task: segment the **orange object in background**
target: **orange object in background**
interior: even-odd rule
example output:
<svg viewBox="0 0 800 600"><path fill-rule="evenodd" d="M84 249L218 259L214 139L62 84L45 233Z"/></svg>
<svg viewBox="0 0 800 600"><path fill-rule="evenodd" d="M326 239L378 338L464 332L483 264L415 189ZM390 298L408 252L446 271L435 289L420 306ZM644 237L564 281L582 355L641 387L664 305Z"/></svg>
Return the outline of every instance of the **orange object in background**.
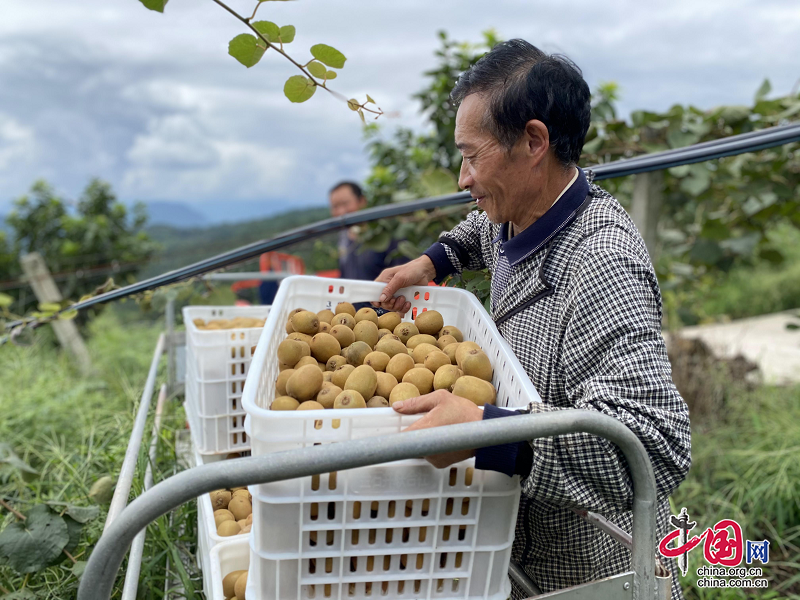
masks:
<svg viewBox="0 0 800 600"><path fill-rule="evenodd" d="M262 254L259 258L259 272L287 272L293 275L300 275L305 273L305 266L302 259L294 255L278 252L268 252ZM242 290L259 287L263 281L258 279L253 279L234 282L231 286L232 292L236 293Z"/></svg>

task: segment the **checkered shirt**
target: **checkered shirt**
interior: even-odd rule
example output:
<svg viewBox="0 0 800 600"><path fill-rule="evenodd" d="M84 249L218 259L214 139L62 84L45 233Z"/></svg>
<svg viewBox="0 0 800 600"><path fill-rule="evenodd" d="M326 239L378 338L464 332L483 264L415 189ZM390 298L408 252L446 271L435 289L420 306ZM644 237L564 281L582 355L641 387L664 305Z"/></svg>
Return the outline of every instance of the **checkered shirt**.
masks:
<svg viewBox="0 0 800 600"><path fill-rule="evenodd" d="M686 476L690 466L690 427L687 407L674 384L661 331L662 305L658 282L642 238L624 209L609 193L592 183L593 173L587 172L589 193L573 220L538 250L514 266L508 275L508 283L492 302L492 316L544 401L530 404L528 410L535 413L584 408L612 416L628 426L644 444L652 462L660 504L657 517L659 539L668 532L668 498ZM544 593L628 571L631 552L569 510L576 507L598 512L630 533L633 486L625 459L615 444L583 432L531 441L533 460L530 474L524 481L512 557ZM491 223L484 212L472 211L466 220L441 237L444 249L456 272L488 268L495 275L499 259L498 244L493 243L501 226ZM662 560L673 573L673 600L682 599L675 563Z"/></svg>

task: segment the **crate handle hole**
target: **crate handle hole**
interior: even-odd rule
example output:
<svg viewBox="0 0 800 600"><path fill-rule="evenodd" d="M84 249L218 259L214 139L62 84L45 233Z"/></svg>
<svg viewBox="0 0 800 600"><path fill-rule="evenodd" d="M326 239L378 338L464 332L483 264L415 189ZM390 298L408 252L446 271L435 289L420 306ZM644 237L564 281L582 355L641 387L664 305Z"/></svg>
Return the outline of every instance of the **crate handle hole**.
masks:
<svg viewBox="0 0 800 600"><path fill-rule="evenodd" d="M447 553L442 553L440 557L439 566L440 569L444 569L446 568L447 558Z"/></svg>
<svg viewBox="0 0 800 600"><path fill-rule="evenodd" d="M374 567L374 557L370 555L367 559L367 570L368 572L372 572Z"/></svg>
<svg viewBox="0 0 800 600"><path fill-rule="evenodd" d="M333 472L329 474L328 483L328 489L331 490L335 490L337 486L337 472Z"/></svg>
<svg viewBox="0 0 800 600"><path fill-rule="evenodd" d="M327 516L328 520L335 520L336 506L334 502L330 502L328 503L327 512Z"/></svg>
<svg viewBox="0 0 800 600"><path fill-rule="evenodd" d="M311 479L311 487L312 491L317 491L319 490L320 482L320 477L317 473L317 475L313 475Z"/></svg>
<svg viewBox="0 0 800 600"><path fill-rule="evenodd" d="M464 541L466 536L466 525L461 525L459 528L458 540L460 541Z"/></svg>
<svg viewBox="0 0 800 600"><path fill-rule="evenodd" d="M314 559L310 559L309 562L309 573L313 575L316 571L316 560Z"/></svg>
<svg viewBox="0 0 800 600"><path fill-rule="evenodd" d="M469 512L470 500L469 498L463 498L462 503L461 512L462 516L466 516Z"/></svg>
<svg viewBox="0 0 800 600"><path fill-rule="evenodd" d="M454 486L456 485L457 481L457 477L458 471L456 467L452 467L450 470L449 475L449 486L453 487Z"/></svg>
<svg viewBox="0 0 800 600"><path fill-rule="evenodd" d="M325 569L326 573L331 573L333 569L333 561L332 557L328 557L327 559L326 557L326 564Z"/></svg>
<svg viewBox="0 0 800 600"><path fill-rule="evenodd" d="M417 556L416 565L416 569L418 570L422 570L424 566L424 555L422 554L418 554Z"/></svg>
<svg viewBox="0 0 800 600"><path fill-rule="evenodd" d="M474 468L472 467L468 467L465 471L465 486L471 486L473 481L474 472Z"/></svg>
<svg viewBox="0 0 800 600"><path fill-rule="evenodd" d="M421 527L419 531L419 535L418 538L420 543L424 543L426 540L427 527Z"/></svg>
<svg viewBox="0 0 800 600"><path fill-rule="evenodd" d="M334 539L335 535L333 530L328 530L327 535L326 544L331 547L334 543Z"/></svg>
<svg viewBox="0 0 800 600"><path fill-rule="evenodd" d="M361 502L356 500L353 504L353 519L355 520L359 520L361 515Z"/></svg>
<svg viewBox="0 0 800 600"><path fill-rule="evenodd" d="M449 516L453 514L454 503L454 499L449 497L446 501L446 515Z"/></svg>
<svg viewBox="0 0 800 600"><path fill-rule="evenodd" d="M420 296L420 294L418 291L414 293L413 299L415 300L419 300Z"/></svg>
<svg viewBox="0 0 800 600"><path fill-rule="evenodd" d="M443 529L443 541L449 541L450 537L450 526L445 526Z"/></svg>
<svg viewBox="0 0 800 600"><path fill-rule="evenodd" d="M385 535L385 541L387 544L391 544L393 540L393 529L387 529Z"/></svg>
<svg viewBox="0 0 800 600"><path fill-rule="evenodd" d="M455 564L455 568L457 569L461 568L463 556L463 552L458 552L456 555Z"/></svg>
<svg viewBox="0 0 800 600"><path fill-rule="evenodd" d="M412 516L413 512L413 501L411 500L407 500L405 506L405 516L406 518L410 518Z"/></svg>
<svg viewBox="0 0 800 600"><path fill-rule="evenodd" d="M394 518L395 514L396 502L393 500L389 502L388 507L388 518Z"/></svg>
<svg viewBox="0 0 800 600"><path fill-rule="evenodd" d="M383 566L383 570L388 572L391 567L391 556L389 555L385 555L384 557Z"/></svg>
<svg viewBox="0 0 800 600"><path fill-rule="evenodd" d="M311 503L310 508L310 517L312 521L316 521L318 518L319 505L315 502L316 503Z"/></svg>
<svg viewBox="0 0 800 600"><path fill-rule="evenodd" d="M379 502L374 500L371 504L370 513L370 517L373 519L377 518L379 513Z"/></svg>

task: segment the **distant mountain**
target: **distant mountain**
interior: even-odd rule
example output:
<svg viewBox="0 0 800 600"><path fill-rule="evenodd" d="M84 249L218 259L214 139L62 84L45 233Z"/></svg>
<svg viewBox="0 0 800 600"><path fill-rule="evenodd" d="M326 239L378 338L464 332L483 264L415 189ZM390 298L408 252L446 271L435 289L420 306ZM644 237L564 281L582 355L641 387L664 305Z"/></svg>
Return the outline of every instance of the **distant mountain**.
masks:
<svg viewBox="0 0 800 600"><path fill-rule="evenodd" d="M184 202L170 201L152 201L146 203L149 225L166 225L178 228L193 228L208 225L208 221L205 215L190 204Z"/></svg>

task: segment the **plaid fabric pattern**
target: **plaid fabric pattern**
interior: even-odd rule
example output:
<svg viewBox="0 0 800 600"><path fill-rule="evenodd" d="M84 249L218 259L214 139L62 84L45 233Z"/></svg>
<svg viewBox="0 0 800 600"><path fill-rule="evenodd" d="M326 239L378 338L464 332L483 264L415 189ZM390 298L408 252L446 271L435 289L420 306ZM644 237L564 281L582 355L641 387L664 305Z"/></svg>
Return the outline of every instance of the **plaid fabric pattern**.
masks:
<svg viewBox="0 0 800 600"><path fill-rule="evenodd" d="M532 413L575 408L593 410L614 417L630 428L646 446L654 469L660 503L657 519L659 539L668 532L669 496L685 478L690 466L691 439L687 406L674 385L661 331L662 305L657 279L643 240L621 205L608 192L590 183L593 175L588 171L589 194L574 219L544 246L502 275L509 280L492 298L492 315L544 401L528 406ZM593 435L578 433L532 441L533 461L530 476L522 482L523 490L512 557L544 593L608 576L630 569L630 552L568 509L583 508L598 512L630 533L631 527L632 482L624 458L614 444ZM501 227L490 222L485 214L473 210L464 221L440 239L455 270L488 268L495 277L499 267L498 245L491 242ZM673 600L683 598L674 562L665 566L673 572ZM538 295L539 299L520 310L521 306Z"/></svg>

